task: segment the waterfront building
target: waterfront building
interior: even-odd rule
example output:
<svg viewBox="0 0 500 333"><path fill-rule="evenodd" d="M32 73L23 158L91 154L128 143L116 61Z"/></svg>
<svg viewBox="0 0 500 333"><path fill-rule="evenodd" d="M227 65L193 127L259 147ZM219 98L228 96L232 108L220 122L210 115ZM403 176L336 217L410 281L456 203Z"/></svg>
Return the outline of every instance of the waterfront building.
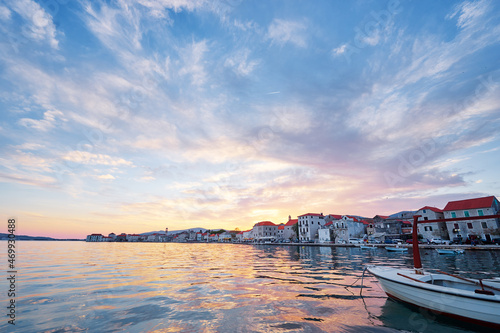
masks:
<svg viewBox="0 0 500 333"><path fill-rule="evenodd" d="M495 215L499 213L500 209L500 204L495 196L490 196L486 197L476 198L471 199L448 202L443 211L445 219L476 216ZM497 232L500 227L499 219L479 219L481 220L459 221L447 221L446 225L450 239L459 238L464 241L468 238L472 240L478 238L491 242L493 232Z"/></svg>
<svg viewBox="0 0 500 333"><path fill-rule="evenodd" d="M278 226L277 235L277 239L280 240L284 240L284 233L285 225L282 223L281 222Z"/></svg>
<svg viewBox="0 0 500 333"><path fill-rule="evenodd" d="M298 220L299 238L300 241L314 241L318 239L318 230L325 225L324 214L308 213L303 215L298 216Z"/></svg>
<svg viewBox="0 0 500 333"><path fill-rule="evenodd" d="M140 239L141 235L135 234L128 234L127 237L127 241L132 242L138 242Z"/></svg>
<svg viewBox="0 0 500 333"><path fill-rule="evenodd" d="M253 229L251 229L249 230L243 231L243 240L244 242L248 242L253 240Z"/></svg>
<svg viewBox="0 0 500 333"><path fill-rule="evenodd" d="M294 224L295 226L298 222L298 219L291 219L291 216L289 216L289 219L287 223L285 223L284 228L284 233L283 238L291 241L297 239L297 236L294 230Z"/></svg>
<svg viewBox="0 0 500 333"><path fill-rule="evenodd" d="M420 224L418 225L417 230L418 234L422 235L424 240L430 240L434 238L449 239L449 237L445 221L441 222L435 222ZM421 221L444 219L444 215L443 210L438 208L429 206L426 206L419 209L416 213L416 215L421 215L417 220Z"/></svg>
<svg viewBox="0 0 500 333"><path fill-rule="evenodd" d="M102 241L104 236L101 234L93 233L95 234L88 235L86 238L86 242L100 242Z"/></svg>
<svg viewBox="0 0 500 333"><path fill-rule="evenodd" d="M112 238L113 242L116 238L116 234L112 232L113 233L108 234L108 237Z"/></svg>
<svg viewBox="0 0 500 333"><path fill-rule="evenodd" d="M320 243L327 243L344 244L348 243L349 233L347 224L341 219L331 221L327 222L324 227L318 230L318 237Z"/></svg>
<svg viewBox="0 0 500 333"><path fill-rule="evenodd" d="M272 240L277 238L278 230L278 226L272 222L270 221L263 221L255 224L253 228L253 237L255 241L261 241Z"/></svg>
<svg viewBox="0 0 500 333"><path fill-rule="evenodd" d="M348 231L348 238L363 238L366 233L366 226L365 221L360 218L361 217L350 215L343 215L340 221L344 222Z"/></svg>

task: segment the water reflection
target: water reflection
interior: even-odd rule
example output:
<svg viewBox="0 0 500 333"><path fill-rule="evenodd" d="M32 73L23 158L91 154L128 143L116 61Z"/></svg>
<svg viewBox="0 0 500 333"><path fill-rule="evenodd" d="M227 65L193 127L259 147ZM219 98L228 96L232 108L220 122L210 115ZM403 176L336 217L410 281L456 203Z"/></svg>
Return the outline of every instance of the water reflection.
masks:
<svg viewBox="0 0 500 333"><path fill-rule="evenodd" d="M365 264L408 266L412 264L411 255L388 253L384 249L364 250L357 248L341 248L298 246L256 246L225 244L150 244L59 242L23 242L19 268L18 319L16 326L19 332L58 331L197 332L272 332L276 331L335 332L391 332L405 330L428 332L465 332L449 324L438 323L387 299L374 278L366 275L363 279L363 297L360 296L360 280ZM422 253L424 267L477 277L490 277L498 273L500 257L498 252L468 252L460 256L440 256L434 250ZM6 318L1 319L0 330L7 328Z"/></svg>

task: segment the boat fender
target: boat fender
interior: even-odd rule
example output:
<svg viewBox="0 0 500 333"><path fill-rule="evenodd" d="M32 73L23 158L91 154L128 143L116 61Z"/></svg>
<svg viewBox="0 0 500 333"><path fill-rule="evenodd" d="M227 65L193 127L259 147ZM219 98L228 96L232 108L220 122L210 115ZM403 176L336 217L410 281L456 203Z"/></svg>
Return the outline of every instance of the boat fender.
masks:
<svg viewBox="0 0 500 333"><path fill-rule="evenodd" d="M494 296L495 295L494 292L487 290L481 289L477 289L476 288L475 293L481 294Z"/></svg>

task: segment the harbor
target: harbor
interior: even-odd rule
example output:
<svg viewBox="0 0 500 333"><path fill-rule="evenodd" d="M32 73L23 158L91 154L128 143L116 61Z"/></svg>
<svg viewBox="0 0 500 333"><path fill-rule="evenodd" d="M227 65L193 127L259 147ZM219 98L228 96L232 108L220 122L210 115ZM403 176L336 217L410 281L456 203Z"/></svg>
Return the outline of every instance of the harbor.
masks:
<svg viewBox="0 0 500 333"><path fill-rule="evenodd" d="M390 253L379 247L374 250L364 250L354 246L276 245L253 245L214 243L104 243L31 241L19 243L23 250L23 259L20 264L17 330L21 332L48 331L100 331L161 332L166 330L181 332L402 332L449 332L453 333L476 332L480 328L463 326L452 321L442 320L433 315L413 310L387 298L376 279L362 270L368 265L383 265L402 268L414 265L411 254ZM434 251L422 250L422 266L471 278L491 278L498 274L500 251L468 251L458 256L443 256ZM0 325L2 331L8 326L4 318Z"/></svg>

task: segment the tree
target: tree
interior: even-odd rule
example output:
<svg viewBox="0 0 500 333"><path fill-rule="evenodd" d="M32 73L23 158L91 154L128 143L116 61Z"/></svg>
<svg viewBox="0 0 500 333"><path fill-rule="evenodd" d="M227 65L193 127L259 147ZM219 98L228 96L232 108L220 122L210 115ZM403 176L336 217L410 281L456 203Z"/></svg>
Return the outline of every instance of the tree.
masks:
<svg viewBox="0 0 500 333"><path fill-rule="evenodd" d="M298 238L299 234L298 222L292 225L292 229L295 234L295 237Z"/></svg>

